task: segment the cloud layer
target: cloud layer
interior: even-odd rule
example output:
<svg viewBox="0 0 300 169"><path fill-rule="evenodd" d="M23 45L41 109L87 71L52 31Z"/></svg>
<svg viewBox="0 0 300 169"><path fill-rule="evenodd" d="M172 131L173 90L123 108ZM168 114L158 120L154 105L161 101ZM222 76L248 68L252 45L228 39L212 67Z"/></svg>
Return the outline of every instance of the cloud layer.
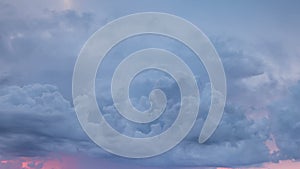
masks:
<svg viewBox="0 0 300 169"><path fill-rule="evenodd" d="M154 2L136 2L130 5L124 2L93 1L83 4L78 1L68 1L68 5L57 1L40 2L35 0L28 3L4 0L0 4L0 155L0 160L11 160L21 157L47 158L60 153L74 154L101 159L108 158L117 163L163 167L186 166L238 166L258 164L265 162L289 159L300 160L300 131L299 103L300 95L299 42L298 38L300 28L298 2L288 3L278 2L270 4L260 3L236 3L232 5L194 2L188 5L178 1ZM197 139L207 113L210 102L210 86L205 69L199 60L195 60L194 53L177 41L163 37L135 37L118 45L107 55L108 59L104 61L104 67L97 73L96 90L99 104L108 122L118 131L129 136L147 137L163 132L172 124L177 115L180 100L178 86L170 76L157 72L144 72L133 80L130 95L134 106L142 111L149 108L148 94L154 88L160 88L166 93L168 100L166 112L157 120L149 124L141 125L126 120L117 112L112 102L109 85L113 69L122 59L132 52L142 48L155 47L167 49L182 57L196 74L201 96L201 105L199 115L195 126L184 141L170 151L157 157L139 160L125 159L109 154L94 144L81 129L71 102L71 83L72 73L77 54L84 43L92 33L109 21L123 15L141 11L158 11L167 12L184 17L200 27L212 40L220 55L227 75L228 93L226 108L220 125L212 137L204 144L198 144ZM265 143L273 137L280 150L271 155ZM17 169L22 161L16 166L5 166L9 169ZM41 164L31 164L33 168L41 168ZM0 163L0 167L4 168L4 163ZM89 168L95 167L96 163Z"/></svg>

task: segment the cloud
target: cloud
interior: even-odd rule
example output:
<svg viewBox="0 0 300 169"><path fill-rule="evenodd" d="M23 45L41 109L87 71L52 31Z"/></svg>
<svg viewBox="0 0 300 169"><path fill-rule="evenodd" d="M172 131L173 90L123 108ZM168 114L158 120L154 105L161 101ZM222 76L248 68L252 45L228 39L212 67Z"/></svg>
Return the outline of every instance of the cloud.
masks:
<svg viewBox="0 0 300 169"><path fill-rule="evenodd" d="M230 12L223 12L228 6L192 3L187 6L177 2L171 9L168 2L152 3L136 2L129 5L124 2L109 2L100 1L82 4L75 0L73 5L76 9L65 10L61 1L42 2L34 0L31 3L5 0L0 3L0 68L0 158L12 158L18 156L46 156L54 152L63 152L85 154L100 158L109 157L117 161L162 166L238 166L264 162L273 159L299 159L299 109L298 102L299 84L290 88L300 78L298 41L299 25L298 3L283 3L263 4L259 7L252 3L236 3L230 6ZM220 125L212 137L204 144L197 144L197 138L206 116L210 102L210 90L206 72L186 49L168 39L152 39L138 38L135 44L121 46L121 52L112 52L111 55L116 62L107 61L107 67L112 68L122 56L154 42L160 41L153 46L167 49L183 57L197 74L197 78L201 91L201 110L195 126L186 139L174 149L158 157L139 161L123 159L106 153L90 141L80 127L71 104L67 101L71 96L71 76L76 57L81 47L91 34L106 23L119 16L140 11L156 11L169 12L183 17L193 22L211 36L217 35L213 42L222 59L228 80L228 100L224 115ZM112 103L109 88L100 86L98 97L106 118L117 130L131 136L147 137L165 131L175 119L179 108L179 95L178 88L172 78L163 74L156 75L151 73L142 78L138 78L133 82L131 97L133 104L139 109L145 109L149 107L148 95L150 90L155 87L163 88L169 98L166 114L156 121L146 125L138 125L123 118L115 109ZM270 158L265 142L272 133L280 150ZM104 76L110 77L111 73L104 69ZM277 14L273 12L279 8L284 9ZM233 39L219 39L220 34L222 38L228 36ZM107 81L102 76L96 81ZM255 7L257 13L251 13ZM42 85L47 82L53 85Z"/></svg>
<svg viewBox="0 0 300 169"><path fill-rule="evenodd" d="M61 10L54 8L50 5L46 6L41 9L34 9L26 8L26 11L34 11L39 13L27 16L23 10L25 5L21 7L19 2L6 2L0 3L1 8L9 8L12 14L1 14L0 23L0 49L1 53L0 60L0 66L4 68L0 73L0 83L3 85L13 85L17 84L21 85L35 83L35 82L53 84L60 87L62 90L61 92L69 98L71 92L69 86L71 82L71 76L76 58L82 46L86 40L96 29L91 26L94 18L91 13L74 11L75 10ZM3 70L9 75L4 77Z"/></svg>
<svg viewBox="0 0 300 169"><path fill-rule="evenodd" d="M22 87L16 86L12 86L1 88L0 93L0 105L1 109L0 130L0 153L3 158L8 158L18 156L23 156L28 157L33 156L46 156L52 152L70 152L74 153L82 151L93 154L93 148L98 149L95 145L91 143L82 130L76 118L76 116L69 102L61 95L56 87L52 85L33 84Z"/></svg>
<svg viewBox="0 0 300 169"><path fill-rule="evenodd" d="M143 159L138 161L128 160L134 163L158 166L228 166L248 165L255 163L260 163L269 161L269 151L264 142L269 138L269 123L267 119L254 120L248 119L244 109L236 107L228 102L221 123L216 131L213 135L205 144L198 144L198 137L209 108L210 100L210 84L208 82L201 92L201 103L199 115L196 124L188 136L177 146L173 149L159 156L148 159ZM156 135L165 131L174 121L177 115L180 105L180 100L171 100L178 97L178 87L173 79L163 74L159 77L156 71L152 72L152 76L143 76L151 74L151 71L143 73L132 82L132 88L134 88L134 92L139 94L132 98L133 105L139 105L139 108L144 110L150 107L146 104L138 104L145 103L145 99L148 100L149 91L157 87L163 90L167 96L169 105L161 117L153 122L141 125L133 123L123 118L116 110L113 105L111 100L107 100L107 97L100 97L98 101L103 102L102 109L110 125L120 132L129 136L142 137L146 137ZM137 86L143 86L141 89Z"/></svg>
<svg viewBox="0 0 300 169"><path fill-rule="evenodd" d="M80 127L72 107L68 101L61 95L56 87L52 85L47 85L35 84L22 87L16 86L3 87L0 91L0 105L1 109L0 130L0 154L6 158L18 156L34 157L39 156L46 156L52 153L57 152L81 153L98 157L114 157L114 155L110 155L99 148L89 140ZM263 120L260 122L255 122L247 119L242 110L239 110L229 105L226 109L223 119L215 134L204 144L200 144L196 141L205 117L205 110L201 112L196 125L185 140L172 150L164 154L153 158L130 162L157 166L161 165L166 166L229 166L262 162L268 160L268 150L264 144L268 136L267 127L267 123ZM178 109L177 100L167 108L166 115L151 124L140 126L129 122L116 113L111 105L104 107L106 119L111 119L114 123L110 124L125 134L134 133L144 137L157 134L164 131L167 127L171 125ZM204 91L202 107L208 107L209 101L209 97L204 95L209 95L209 83ZM176 85L161 85L162 89L166 89L172 91L176 89ZM171 82L168 78L164 77L157 81L161 84ZM124 162L129 161L117 157L116 159ZM148 82L140 85L148 85ZM173 93L169 91L169 97Z"/></svg>
<svg viewBox="0 0 300 169"><path fill-rule="evenodd" d="M300 80L297 84L289 88L286 93L284 97L279 99L273 103L269 107L270 115L272 132L276 141L279 151L274 158L278 160L289 159L293 159L300 160L300 137L299 133L300 129L300 112L299 114L300 107L299 103L300 95Z"/></svg>
<svg viewBox="0 0 300 169"><path fill-rule="evenodd" d="M109 157L119 161L148 165L163 166L230 166L245 165L264 162L269 160L269 151L264 143L268 137L268 123L266 119L255 121L247 118L246 114L246 110L228 102L225 113L220 125L213 136L204 144L199 144L197 140L202 126L206 116L210 102L210 85L203 76L197 78L201 91L201 111L196 123L197 124L185 140L172 150L160 156L149 159L145 159L137 161L119 158L113 155L110 155L99 148L88 139L81 129L77 120L73 109L69 102L65 99L55 86L51 85L42 85L38 84L21 87L17 86L8 86L3 88L0 100L2 99L0 107L4 108L1 112L4 121L10 121L9 125L4 122L2 126L5 137L1 138L4 146L0 148L3 154L9 154L12 156L35 156L46 155L52 152L66 152L87 154L98 157ZM180 106L179 92L178 87L173 79L165 74L154 72L153 74L145 72L144 76L137 77L132 84L132 102L140 109L147 109L149 105L148 96L150 90L156 87L163 89L169 99L166 112L157 120L151 123L144 125L136 124L125 119L118 113L112 103L109 88L105 88L96 89L100 95L99 99L100 105L104 111L104 115L108 122L116 129L124 134L131 136L146 137L155 135L164 131L173 123ZM257 59L253 59L242 53L236 53L229 51L221 55L227 60L224 65L229 77L237 82L238 80L260 75L264 68L256 69L253 65L258 63ZM184 54L185 49L181 48L175 48L174 52L179 51ZM76 13L70 13L67 18L75 17ZM234 74L230 73L240 69L239 73ZM236 61L234 65L230 61L231 58ZM240 93L232 90L233 95ZM194 61L184 58L190 63ZM21 136L25 139L18 140ZM194 70L200 70L195 66ZM100 78L96 81L104 81ZM201 75L206 73L202 70ZM19 126L27 126L23 128ZM64 17L64 15L58 17Z"/></svg>

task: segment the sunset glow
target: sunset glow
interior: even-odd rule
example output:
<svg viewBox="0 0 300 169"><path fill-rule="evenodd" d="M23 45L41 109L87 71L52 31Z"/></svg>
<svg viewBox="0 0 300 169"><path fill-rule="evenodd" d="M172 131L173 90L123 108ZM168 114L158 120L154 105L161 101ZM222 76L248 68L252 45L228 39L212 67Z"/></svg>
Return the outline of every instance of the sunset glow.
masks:
<svg viewBox="0 0 300 169"><path fill-rule="evenodd" d="M39 169L82 169L78 167L81 165L80 164L80 158L73 156L65 155L59 159L55 159L39 160L35 158L34 159L26 158L21 158L13 160L4 160L0 161L0 168L2 169L1 166L5 168L7 166L13 166L17 167L21 169L36 169L36 167L40 166L41 168ZM267 163L263 164L260 168L259 166L255 167L242 167L234 168L218 167L215 169L299 169L300 165L300 162L299 162L288 160L284 161L280 161L279 163ZM100 165L102 163L101 167L102 166L106 166L112 169L117 169L121 167L123 165L116 165L111 162L104 160L98 159ZM8 169L12 169L14 168L10 168Z"/></svg>
<svg viewBox="0 0 300 169"><path fill-rule="evenodd" d="M77 169L75 157L69 156L64 156L60 159L54 159L56 158L50 159L42 159L42 160L38 158L21 158L13 160L2 160L1 163L0 168L2 169L1 166L5 167L8 166L14 166L23 169L37 169L35 168L44 169Z"/></svg>

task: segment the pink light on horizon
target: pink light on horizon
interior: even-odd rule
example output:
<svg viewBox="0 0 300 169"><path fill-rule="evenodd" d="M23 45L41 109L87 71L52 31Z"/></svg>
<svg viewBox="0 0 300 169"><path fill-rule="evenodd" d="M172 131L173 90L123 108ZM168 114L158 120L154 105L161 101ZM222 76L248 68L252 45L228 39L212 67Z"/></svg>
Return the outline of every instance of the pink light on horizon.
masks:
<svg viewBox="0 0 300 169"><path fill-rule="evenodd" d="M69 155L64 155L57 158L49 158L45 159L35 158L21 158L5 160L0 161L0 169L35 169L38 167L32 167L32 165L37 166L42 164L42 169L85 169L85 163L88 162L94 163L94 168L101 166L102 168L119 169L124 167L135 169L140 169L145 167L140 166L136 166L127 164L117 164L112 161L104 159L87 159L86 157L82 157ZM300 161L286 160L284 161L279 161L279 163L265 163L260 166L231 168L222 167L218 167L215 169L300 169ZM147 167L150 168L152 167Z"/></svg>
<svg viewBox="0 0 300 169"><path fill-rule="evenodd" d="M44 159L40 158L36 158L22 157L14 159L4 160L0 161L0 169L4 168L5 169L32 169L39 168L35 166L42 166L42 168L40 169L78 169L75 162L71 157L67 156L64 156L60 158L50 158Z"/></svg>
<svg viewBox="0 0 300 169"><path fill-rule="evenodd" d="M219 167L215 169L300 169L300 161L286 160L283 161L279 161L279 163L265 163L261 166L259 167L245 167L239 168L241 167L235 168L225 168Z"/></svg>

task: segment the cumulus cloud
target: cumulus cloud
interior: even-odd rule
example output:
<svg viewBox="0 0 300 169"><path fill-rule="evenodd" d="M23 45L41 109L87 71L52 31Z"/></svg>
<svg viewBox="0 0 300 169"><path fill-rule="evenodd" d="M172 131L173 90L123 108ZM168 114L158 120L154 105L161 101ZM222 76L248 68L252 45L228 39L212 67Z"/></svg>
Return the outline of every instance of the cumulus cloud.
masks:
<svg viewBox="0 0 300 169"><path fill-rule="evenodd" d="M60 1L50 2L31 1L32 3L5 0L0 3L0 68L0 116L0 158L12 158L18 156L45 156L53 152L63 152L88 154L100 158L109 157L119 161L168 167L179 166L238 166L265 162L274 159L299 159L299 107L297 103L299 99L299 84L286 90L292 84L300 78L298 66L299 60L298 40L295 34L299 34L299 23L291 20L299 15L290 15L295 9L289 5L279 5L284 8L289 6L288 15L283 15L284 20L293 24L293 28L282 26L278 27L279 20L263 10L257 9L257 13L267 18L259 17L243 24L232 20L237 14L231 12L221 17L217 11L213 16L205 12L207 4L189 6L190 10L180 13L207 32L211 33L215 31L223 35L223 31L242 39L251 42L244 44L239 41L214 39L213 42L222 59L228 80L228 99L224 115L220 125L212 137L204 144L198 144L197 139L206 116L210 102L210 87L205 69L198 60L193 59L193 54L181 45L169 39L155 38L148 40L143 37L137 37L135 44L127 45L125 40L117 52L108 53L108 57L113 59L104 61L105 68L102 75L111 77L114 68L123 57L138 49L149 47L158 47L167 49L181 56L196 74L201 96L201 105L199 115L195 126L185 140L169 152L155 158L139 160L129 160L110 155L99 148L89 140L79 125L74 110L67 98L71 98L71 82L72 72L76 57L80 49L89 36L108 21L120 16L145 9L149 10L158 9L176 14L183 9L180 3L171 8L167 8L168 2L150 3L138 2L128 8L128 4L118 2L104 3L100 1L84 4L77 3L78 10L65 10ZM162 88L168 97L167 111L157 120L149 124L141 125L126 120L117 112L111 100L109 84L110 80L102 76L98 78L96 84L100 81L108 82L106 86L96 89L100 106L107 121L118 131L130 136L143 137L151 136L165 131L173 123L179 109L180 101L178 87L172 78L163 74L144 74L144 78L137 77L133 82L130 96L134 106L142 111L150 107L148 95L153 88ZM271 157L265 143L270 135L274 136L280 151ZM196 15L192 11L205 11L200 15ZM269 113L269 117L261 116L265 111ZM243 5L239 4L233 8L242 9ZM53 85L42 85L33 83L49 83ZM214 22L220 19L227 23ZM33 168L41 165L30 164ZM254 32L253 26L259 22ZM9 166L8 168L17 168L17 166ZM251 9L246 3L247 10ZM274 28L270 31L270 24Z"/></svg>
<svg viewBox="0 0 300 169"><path fill-rule="evenodd" d="M247 165L269 161L269 151L264 142L269 138L269 123L266 118L255 120L248 119L243 108L239 108L229 102L226 107L222 121L218 128L211 138L205 144L199 144L198 141L199 134L206 117L210 103L210 85L208 82L200 92L201 94L201 103L199 115L195 126L189 134L180 144L170 151L157 157L149 159L143 159L139 161L130 161L149 165L166 166L228 166ZM112 101L106 97L100 97L98 101L103 103L102 108L105 117L114 128L121 133L129 136L140 137L146 137L156 135L167 130L174 121L180 108L180 99L175 99L179 97L179 90L174 79L164 74L159 74L151 71L142 73L132 83L133 92L131 101L142 110L149 108L148 102L148 95L152 89L159 88L164 91L168 99L169 104L162 116L153 122L145 124L136 124L127 120L119 114L113 105Z"/></svg>
<svg viewBox="0 0 300 169"><path fill-rule="evenodd" d="M23 156L27 157L32 156L46 156L52 152L80 152L82 149L88 153L89 151L92 153L92 149L97 147L91 143L82 130L76 118L76 116L70 103L61 95L56 87L52 85L47 85L35 84L22 87L16 86L12 86L1 88L0 93L0 105L1 109L0 113L1 117L0 122L0 153L3 159L18 156Z"/></svg>
<svg viewBox="0 0 300 169"><path fill-rule="evenodd" d="M299 135L300 127L300 107L299 103L300 95L300 81L295 85L290 87L284 97L279 99L275 102L270 105L269 107L271 123L272 132L276 141L279 151L274 158L278 160L287 159L293 159L300 160L300 133Z"/></svg>
<svg viewBox="0 0 300 169"><path fill-rule="evenodd" d="M106 157L110 155L99 148L89 140L80 127L72 107L68 101L61 95L56 87L51 85L45 85L35 84L22 87L16 86L5 87L0 90L1 124L0 122L1 134L0 140L1 144L0 151L2 158L5 153L5 158L17 156L46 156L54 152L65 152L74 153L79 152L97 157ZM209 91L210 85L208 84L203 93L203 101L202 106L204 109L197 120L196 125L186 139L172 150L164 154L157 157L131 162L149 165L158 165L171 166L175 165L184 166L230 166L262 162L268 160L268 150L264 144L268 136L267 127L267 123L263 120L259 122L248 120L242 110L238 110L232 106L227 106L223 119L215 134L204 144L199 144L197 140L202 125L205 118L205 106L207 109L209 102ZM110 122L114 122L111 125L118 129L121 133L134 136L146 137L160 133L167 129L173 122L179 107L178 99L168 106L164 116L152 123L142 126L136 124L130 123L119 115L115 111L112 105L104 107L106 119ZM162 90L167 89L170 91L176 90L176 85L161 85ZM164 77L154 83L170 83L170 79ZM140 85L149 85L148 81L147 83Z"/></svg>
<svg viewBox="0 0 300 169"><path fill-rule="evenodd" d="M80 128L73 109L69 102L60 94L55 86L49 85L31 85L23 87L13 86L4 88L1 96L1 104L3 115L10 124L4 123L2 128L7 130L5 134L10 136L1 139L6 146L1 147L1 152L17 156L29 156L46 155L51 152L59 151L72 152L80 152L86 154L91 154L98 157L106 157L109 155L96 146L88 139ZM268 150L264 143L268 137L268 123L266 119L258 121L248 119L243 108L237 108L237 106L228 102L225 113L220 125L213 136L204 144L199 144L197 140L202 126L206 116L210 102L210 85L203 76L197 76L197 82L200 87L201 101L201 110L195 126L186 139L172 150L160 156L149 159L137 161L129 161L135 163L142 163L147 165L168 166L229 166L244 165L268 161ZM133 104L139 109L144 110L149 108L148 94L154 88L160 88L165 91L168 98L167 108L164 114L157 120L151 123L143 125L137 124L123 118L116 110L111 100L109 84L105 87L101 86L96 90L100 91L99 104L103 111L105 118L115 129L124 134L137 137L146 137L158 134L168 129L175 119L180 106L179 102L180 100L179 89L174 80L169 76L157 72L149 73L145 72L144 76L137 77L132 83L132 90L131 97ZM262 70L255 69L253 65L257 63L256 59L252 60L241 54L234 54L229 51L226 57L227 61L224 65L229 77L238 81L242 79L260 74ZM235 64L229 63L231 57L241 66L235 68ZM186 49L180 48L173 48L174 52L181 51L182 55ZM237 69L243 69L243 71L230 75ZM129 162L126 160L110 155L118 160ZM20 137L24 137L24 139L17 142L13 142ZM189 64L195 60L185 58ZM205 70L201 69L200 75L205 75ZM191 69L200 70L196 65ZM97 81L104 81L100 77ZM19 126L27 126L24 128Z"/></svg>

